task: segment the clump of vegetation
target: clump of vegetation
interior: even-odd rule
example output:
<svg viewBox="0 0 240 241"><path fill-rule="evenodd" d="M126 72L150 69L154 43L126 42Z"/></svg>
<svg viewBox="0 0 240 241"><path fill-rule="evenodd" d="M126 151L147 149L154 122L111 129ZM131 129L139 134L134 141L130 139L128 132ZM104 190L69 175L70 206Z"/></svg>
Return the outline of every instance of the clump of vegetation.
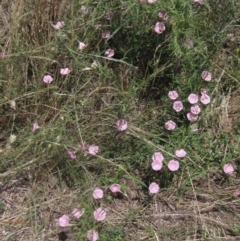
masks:
<svg viewBox="0 0 240 241"><path fill-rule="evenodd" d="M1 146L0 177L3 183L1 217L5 239L30 237L34 240L51 240L57 232L59 240L88 240L92 241L145 240L219 240L239 235L238 198L238 151L239 143L238 132L234 129L236 117L232 118L228 107L232 102L231 94L239 89L239 48L237 38L240 9L237 1L183 0L164 1L160 0L100 1L39 1L33 2L16 0L3 6L4 11L12 18L4 18L7 26L1 46L0 84L1 102ZM21 191L25 201L9 194L13 191L17 194ZM15 210L6 205L14 202L18 203ZM216 219L236 220L225 224ZM227 121L230 128L225 128Z"/></svg>

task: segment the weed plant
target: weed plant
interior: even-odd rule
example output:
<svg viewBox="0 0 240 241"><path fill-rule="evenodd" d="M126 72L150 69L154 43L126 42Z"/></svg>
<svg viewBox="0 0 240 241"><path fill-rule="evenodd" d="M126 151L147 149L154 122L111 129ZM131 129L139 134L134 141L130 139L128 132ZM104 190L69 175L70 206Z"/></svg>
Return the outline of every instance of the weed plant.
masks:
<svg viewBox="0 0 240 241"><path fill-rule="evenodd" d="M239 2L231 0L207 0L202 1L179 0L164 1L158 0L153 2L144 0L110 1L36 1L30 3L26 0L16 1L11 6L12 19L7 38L1 43L2 53L0 62L1 124L1 146L0 177L5 182L13 178L23 178L39 186L40 193L32 191L31 206L28 210L27 222L34 223L35 238L46 229L47 223L39 223L38 216L46 205L46 200L53 200L50 193L44 192L45 188L43 183L51 177L57 180L55 184L61 192L61 202L55 207L57 224L54 230L60 240L86 240L87 234L89 240L97 240L97 232L101 241L139 240L128 224L134 224L136 219L144 220L147 215L127 206L121 207L129 212L124 218L112 219L110 213L114 213L111 207L116 200L130 200L132 190L144 206L148 206L160 197L175 195L179 203L185 194L192 190L195 195L200 194L210 180L216 180L217 185L224 187L231 185L231 178L239 173L237 165L239 141L237 132L225 133L219 121L219 109L221 98L238 87L239 80L239 46L231 36L239 31ZM146 223L145 228L146 240L178 240L172 228L163 230ZM190 114L190 109L195 102L191 100L190 94L197 94L201 114ZM173 106L174 100L169 97L169 91L176 91L182 104L182 108ZM112 184L120 184L121 189L116 192L108 190ZM63 194L65 189L74 190L74 199ZM92 197L93 191L98 188L103 191L103 196ZM211 234L203 229L200 238L206 237L212 238ZM176 232L186 238L191 227L183 232ZM187 152L184 158L176 154L177 150ZM162 153L164 160L159 161L156 153ZM101 213L92 215L101 207ZM239 226L235 226L230 230L239 230ZM239 235L239 231L234 231L235 235ZM72 213L73 208L80 208Z"/></svg>

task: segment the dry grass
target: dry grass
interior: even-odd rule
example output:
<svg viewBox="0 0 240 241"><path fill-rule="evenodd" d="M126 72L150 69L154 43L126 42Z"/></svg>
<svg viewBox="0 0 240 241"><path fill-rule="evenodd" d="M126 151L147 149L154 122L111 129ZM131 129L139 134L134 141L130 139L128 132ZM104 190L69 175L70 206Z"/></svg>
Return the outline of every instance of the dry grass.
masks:
<svg viewBox="0 0 240 241"><path fill-rule="evenodd" d="M161 240L177 240L180 236L182 240L239 240L238 230L232 228L240 223L237 216L240 205L240 200L233 197L232 193L239 186L240 182L236 179L231 188L223 188L210 180L210 189L196 186L191 189L182 196L176 195L177 190L164 192L154 197L146 203L139 195L139 191L135 185L135 189L128 190L125 197L121 199L116 199L110 204L107 202L103 205L107 211L108 217L106 224L109 227L117 227L124 226L124 231L126 236L126 240L156 240L153 233ZM17 178L1 184L1 203L5 203L5 209L0 217L2 237L6 240L58 240L58 236L62 231L57 224L57 220L62 214L72 212L69 208L78 205L78 191L74 191L62 183L61 188L58 184L58 180L49 174L42 182L31 180L27 181L27 178ZM68 236L68 240L73 240L77 237L77 233L72 232L70 227L64 230Z"/></svg>

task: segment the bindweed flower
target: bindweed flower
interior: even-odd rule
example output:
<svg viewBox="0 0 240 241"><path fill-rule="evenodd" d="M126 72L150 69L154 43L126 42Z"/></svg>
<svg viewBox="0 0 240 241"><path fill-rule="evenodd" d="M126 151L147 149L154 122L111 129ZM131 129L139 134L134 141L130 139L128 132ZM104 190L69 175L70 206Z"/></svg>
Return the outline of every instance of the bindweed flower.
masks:
<svg viewBox="0 0 240 241"><path fill-rule="evenodd" d="M61 68L60 70L60 74L63 75L68 75L70 73L70 69L68 68Z"/></svg>
<svg viewBox="0 0 240 241"><path fill-rule="evenodd" d="M162 22L158 22L155 24L154 31L158 34L162 34L165 30L166 28L164 23Z"/></svg>
<svg viewBox="0 0 240 241"><path fill-rule="evenodd" d="M58 220L59 224L59 226L63 227L67 227L69 224L69 220L70 220L68 216L66 215L61 216Z"/></svg>
<svg viewBox="0 0 240 241"><path fill-rule="evenodd" d="M79 50L83 50L86 46L86 44L82 42L79 42L78 50L79 48Z"/></svg>
<svg viewBox="0 0 240 241"><path fill-rule="evenodd" d="M164 158L163 154L160 152L155 152L152 157L153 162L154 161L163 162Z"/></svg>
<svg viewBox="0 0 240 241"><path fill-rule="evenodd" d="M74 210L73 208L72 214L75 218L79 219L84 213L84 210L80 210L76 208Z"/></svg>
<svg viewBox="0 0 240 241"><path fill-rule="evenodd" d="M95 199L99 199L103 198L103 190L102 190L98 188L96 188L95 190L94 188L93 195L94 200Z"/></svg>
<svg viewBox="0 0 240 241"><path fill-rule="evenodd" d="M235 195L233 196L240 196L240 189L236 190L235 190L233 194Z"/></svg>
<svg viewBox="0 0 240 241"><path fill-rule="evenodd" d="M88 148L88 153L92 155L96 155L99 151L99 147L95 145L90 145Z"/></svg>
<svg viewBox="0 0 240 241"><path fill-rule="evenodd" d="M71 159L76 159L76 155L72 149L68 149L68 151L67 151L69 156L70 156Z"/></svg>
<svg viewBox="0 0 240 241"><path fill-rule="evenodd" d="M98 232L94 230L88 230L87 233L87 239L90 241L97 241L99 237Z"/></svg>
<svg viewBox="0 0 240 241"><path fill-rule="evenodd" d="M153 170L157 171L161 170L162 166L163 166L163 162L159 161L153 161L151 164Z"/></svg>
<svg viewBox="0 0 240 241"><path fill-rule="evenodd" d="M169 17L169 16L166 12L165 10L161 10L158 14L158 16L159 18L164 20L167 21Z"/></svg>
<svg viewBox="0 0 240 241"><path fill-rule="evenodd" d="M228 174L232 174L234 170L233 166L231 165L233 164L228 163L224 165L223 168L224 173Z"/></svg>
<svg viewBox="0 0 240 241"><path fill-rule="evenodd" d="M62 26L63 28L65 24L64 21L58 21L55 25L51 25L57 30L58 30L62 28Z"/></svg>
<svg viewBox="0 0 240 241"><path fill-rule="evenodd" d="M201 111L201 107L200 109L199 105L195 104L193 105L192 105L190 109L192 111L190 112L196 115L198 115Z"/></svg>
<svg viewBox="0 0 240 241"><path fill-rule="evenodd" d="M179 162L174 160L170 160L172 161L169 161L168 166L169 170L172 171L177 171L179 168Z"/></svg>
<svg viewBox="0 0 240 241"><path fill-rule="evenodd" d="M190 113L187 113L187 119L192 122L196 121L198 119L198 115L191 113L193 112L188 112Z"/></svg>
<svg viewBox="0 0 240 241"><path fill-rule="evenodd" d="M175 156L181 158L185 157L187 153L186 152L184 149L180 149L175 151Z"/></svg>
<svg viewBox="0 0 240 241"><path fill-rule="evenodd" d="M174 130L176 127L176 123L171 120L167 121L165 124L165 128L168 130Z"/></svg>
<svg viewBox="0 0 240 241"><path fill-rule="evenodd" d="M102 38L108 39L109 38L111 34L110 31L106 30L107 31L102 32Z"/></svg>
<svg viewBox="0 0 240 241"><path fill-rule="evenodd" d="M147 0L149 4L150 3L154 3L158 0Z"/></svg>
<svg viewBox="0 0 240 241"><path fill-rule="evenodd" d="M115 184L115 183L110 186L110 191L113 193L121 192L121 185L119 184Z"/></svg>
<svg viewBox="0 0 240 241"><path fill-rule="evenodd" d="M208 82L212 80L212 73L208 71L204 70L206 71L203 71L201 75L202 79Z"/></svg>
<svg viewBox="0 0 240 241"><path fill-rule="evenodd" d="M116 126L119 131L124 131L128 128L128 124L126 120L122 119L120 119L116 122Z"/></svg>
<svg viewBox="0 0 240 241"><path fill-rule="evenodd" d="M197 3L201 5L204 4L204 0L192 0L192 2Z"/></svg>
<svg viewBox="0 0 240 241"><path fill-rule="evenodd" d="M104 18L108 20L111 20L113 18L114 14L113 12L109 12L105 14Z"/></svg>
<svg viewBox="0 0 240 241"><path fill-rule="evenodd" d="M155 194L159 192L159 188L160 189L158 184L154 182L152 182L149 186L149 191L151 194Z"/></svg>
<svg viewBox="0 0 240 241"><path fill-rule="evenodd" d="M34 122L32 130L32 132L35 132L38 128L39 130L39 126L37 122Z"/></svg>
<svg viewBox="0 0 240 241"><path fill-rule="evenodd" d="M180 101L174 101L173 104L173 108L176 112L180 112L183 108L183 103Z"/></svg>
<svg viewBox="0 0 240 241"><path fill-rule="evenodd" d="M188 97L188 101L192 104L196 104L198 101L198 95L193 93L191 93Z"/></svg>
<svg viewBox="0 0 240 241"><path fill-rule="evenodd" d="M106 217L106 212L101 208L99 208L94 211L94 216L95 220L99 221L103 221Z"/></svg>
<svg viewBox="0 0 240 241"><path fill-rule="evenodd" d="M43 78L43 82L49 84L53 81L53 78L49 75L45 75Z"/></svg>
<svg viewBox="0 0 240 241"><path fill-rule="evenodd" d="M163 165L164 156L163 155L161 152L155 152L152 157L153 162L151 164L153 170L157 171L161 170L161 169Z"/></svg>
<svg viewBox="0 0 240 241"><path fill-rule="evenodd" d="M168 93L168 97L172 100L176 100L179 96L177 92L178 91L169 91Z"/></svg>
<svg viewBox="0 0 240 241"><path fill-rule="evenodd" d="M115 53L116 52L112 49L107 49L105 52L105 56L111 58L109 57L113 57Z"/></svg>
<svg viewBox="0 0 240 241"><path fill-rule="evenodd" d="M201 94L200 100L202 104L203 103L205 105L209 104L211 100L210 96L205 93L206 94Z"/></svg>

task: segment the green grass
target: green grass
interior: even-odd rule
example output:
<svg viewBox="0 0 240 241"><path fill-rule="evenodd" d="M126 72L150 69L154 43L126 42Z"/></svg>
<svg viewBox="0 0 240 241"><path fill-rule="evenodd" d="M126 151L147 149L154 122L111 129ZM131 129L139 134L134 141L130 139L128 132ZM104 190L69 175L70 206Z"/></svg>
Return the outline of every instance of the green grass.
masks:
<svg viewBox="0 0 240 241"><path fill-rule="evenodd" d="M11 27L7 34L7 41L3 41L1 47L5 52L5 57L0 60L0 151L0 179L6 187L5 192L12 192L9 186L12 180L21 180L20 184L13 187L16 194L22 191L28 202L19 202L15 211L8 209L4 198L0 203L0 221L7 224L12 216L24 221L25 225L16 227L18 238L26 236L22 230L27 229L32 240L46 239L51 240L58 234L60 240L86 240L87 229L97 229L101 241L145 240L219 240L240 235L238 226L239 218L236 213L240 201L232 195L238 184L239 134L236 120L231 131L225 131L223 121L227 114L231 115L231 102L223 103L239 86L239 45L238 41L240 8L237 1L209 0L203 5L184 0L158 1L153 4L141 4L137 1L74 1L37 1L28 5L27 0L16 0L9 10ZM201 88L205 88L211 97L211 104L201 107L202 111L196 123L189 122L186 117L191 105L186 98L191 93L200 94ZM60 228L57 219L64 214L71 216L72 209L77 207L86 211L79 221L72 218L68 228ZM186 150L188 156L180 161L180 169L175 173L168 171L167 162L174 158L174 151L182 148ZM160 20L157 15L162 8L170 15L164 32L159 35L154 32L154 24ZM167 96L169 90L177 90L185 108L177 114L172 108L172 102ZM165 158L163 168L157 172L151 169L151 157L156 150L162 152ZM100 147L97 156L88 155L77 146L79 142ZM96 222L93 217L93 211L100 206L107 210L106 222ZM113 183L120 183L123 194L116 197L111 194L108 187ZM148 187L151 182L160 184L160 194L153 196L149 195ZM123 132L118 132L115 122L122 118L128 121L128 129ZM93 200L92 191L97 187L104 189L104 199ZM235 168L234 175L225 175L222 170L225 163L232 163ZM201 74L204 69L213 72L213 80L209 83L202 80ZM165 129L164 124L169 118L176 122L177 128L171 132ZM62 20L66 24L61 30L55 30L51 24ZM215 220L213 210L217 210L220 218L227 218L225 225ZM202 210L209 205L213 205L209 221ZM42 80L47 73L53 77L53 82L47 86ZM116 51L112 59L103 55L109 47ZM74 161L66 154L69 148L73 149L77 157ZM71 71L69 75L61 76L59 70L68 67ZM105 13L111 11L115 14L111 21L104 19ZM106 29L112 33L109 39L102 39L101 35ZM36 120L41 127L33 134L32 127ZM78 50L79 41L88 44L83 51ZM15 230L10 230L4 240L10 240ZM203 194L209 196L203 201L198 197ZM16 140L11 142L8 138L16 134ZM190 39L194 45L191 49L187 45ZM13 99L17 108L9 106ZM227 223L233 216L236 221ZM25 185L30 191L20 189ZM235 40L230 34L236 35Z"/></svg>

